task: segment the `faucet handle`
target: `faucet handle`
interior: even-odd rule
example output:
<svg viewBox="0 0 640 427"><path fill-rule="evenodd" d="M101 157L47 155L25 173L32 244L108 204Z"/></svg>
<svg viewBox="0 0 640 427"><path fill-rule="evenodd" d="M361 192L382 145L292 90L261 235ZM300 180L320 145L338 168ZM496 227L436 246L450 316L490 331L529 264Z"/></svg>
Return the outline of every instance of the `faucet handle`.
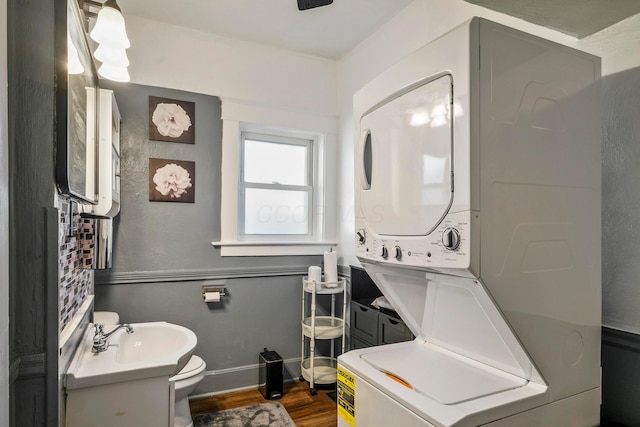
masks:
<svg viewBox="0 0 640 427"><path fill-rule="evenodd" d="M106 350L107 345L106 338L104 332L104 324L94 324L95 330L93 340L92 353L98 353Z"/></svg>

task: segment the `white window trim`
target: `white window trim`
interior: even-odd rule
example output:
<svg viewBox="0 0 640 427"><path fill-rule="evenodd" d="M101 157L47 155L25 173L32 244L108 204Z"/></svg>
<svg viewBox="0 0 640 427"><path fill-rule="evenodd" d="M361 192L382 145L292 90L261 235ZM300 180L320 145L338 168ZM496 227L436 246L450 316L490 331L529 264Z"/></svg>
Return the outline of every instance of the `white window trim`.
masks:
<svg viewBox="0 0 640 427"><path fill-rule="evenodd" d="M244 182L241 177L244 173L244 165L242 161L239 173L239 195L251 188L263 188L305 191L309 196L309 206L307 220L311 227L306 233L289 235L284 238L288 241L294 240L315 241L314 237L322 230L316 226L313 218L316 206L320 206L320 200L318 200L318 184L322 182L322 178L318 179L317 160L324 150L317 148L322 143L321 136L302 135L296 132L274 132L261 129L252 129L247 126L241 126L241 159L244 152L242 145L246 139L261 140L277 143L292 144L305 147L307 151L306 167L307 171L306 184L302 185L279 185ZM280 235L258 235L247 233L242 215L246 208L241 197L239 201L239 223L239 240L247 240L272 241L277 240Z"/></svg>
<svg viewBox="0 0 640 427"><path fill-rule="evenodd" d="M337 177L335 173L327 170L327 165L337 165L337 146L338 124L337 117L282 110L253 105L235 100L222 99L222 115L223 127L222 131L221 210L221 241L212 242L213 247L219 247L221 256L267 256L290 255L318 255L337 246ZM320 217L313 221L314 231L314 239L296 240L292 238L285 241L261 240L255 238L251 240L242 240L238 234L238 198L241 131L261 133L269 131L318 140L314 147L318 170L315 174L314 209Z"/></svg>

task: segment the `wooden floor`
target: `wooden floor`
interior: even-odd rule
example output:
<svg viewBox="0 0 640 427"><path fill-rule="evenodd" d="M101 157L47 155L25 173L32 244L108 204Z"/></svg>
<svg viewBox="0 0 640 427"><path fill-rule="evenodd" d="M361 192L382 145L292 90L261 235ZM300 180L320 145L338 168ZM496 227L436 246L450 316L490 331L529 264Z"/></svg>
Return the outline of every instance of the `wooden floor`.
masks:
<svg viewBox="0 0 640 427"><path fill-rule="evenodd" d="M308 382L295 381L284 383L283 398L274 401L282 404L287 410L297 427L337 427L337 411L336 402L326 395L333 390L318 389L317 395L311 396ZM190 407L193 416L204 413L241 407L271 401L264 398L257 389L248 390L190 400Z"/></svg>

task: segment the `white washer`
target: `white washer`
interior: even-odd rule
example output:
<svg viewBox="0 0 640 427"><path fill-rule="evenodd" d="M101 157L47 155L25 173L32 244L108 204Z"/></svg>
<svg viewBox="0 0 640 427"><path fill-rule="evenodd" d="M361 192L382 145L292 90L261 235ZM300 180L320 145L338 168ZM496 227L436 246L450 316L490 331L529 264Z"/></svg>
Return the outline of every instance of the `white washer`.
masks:
<svg viewBox="0 0 640 427"><path fill-rule="evenodd" d="M363 266L417 338L413 341L353 351L338 357L338 426L594 426L599 424L601 295L600 246L600 159L599 92L600 61L597 57L476 17L410 55L361 89L354 97L354 116L356 120L356 253Z"/></svg>

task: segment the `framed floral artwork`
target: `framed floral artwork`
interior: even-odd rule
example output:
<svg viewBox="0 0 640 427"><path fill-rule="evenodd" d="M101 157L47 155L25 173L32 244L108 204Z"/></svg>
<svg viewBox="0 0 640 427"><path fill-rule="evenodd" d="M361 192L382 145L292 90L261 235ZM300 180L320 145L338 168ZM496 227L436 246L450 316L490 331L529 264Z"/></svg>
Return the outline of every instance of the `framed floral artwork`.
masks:
<svg viewBox="0 0 640 427"><path fill-rule="evenodd" d="M156 141L163 141L195 144L195 102L182 101L157 97L149 96L149 139Z"/></svg>
<svg viewBox="0 0 640 427"><path fill-rule="evenodd" d="M149 201L180 202L191 203L195 203L195 162L154 158L149 158Z"/></svg>

